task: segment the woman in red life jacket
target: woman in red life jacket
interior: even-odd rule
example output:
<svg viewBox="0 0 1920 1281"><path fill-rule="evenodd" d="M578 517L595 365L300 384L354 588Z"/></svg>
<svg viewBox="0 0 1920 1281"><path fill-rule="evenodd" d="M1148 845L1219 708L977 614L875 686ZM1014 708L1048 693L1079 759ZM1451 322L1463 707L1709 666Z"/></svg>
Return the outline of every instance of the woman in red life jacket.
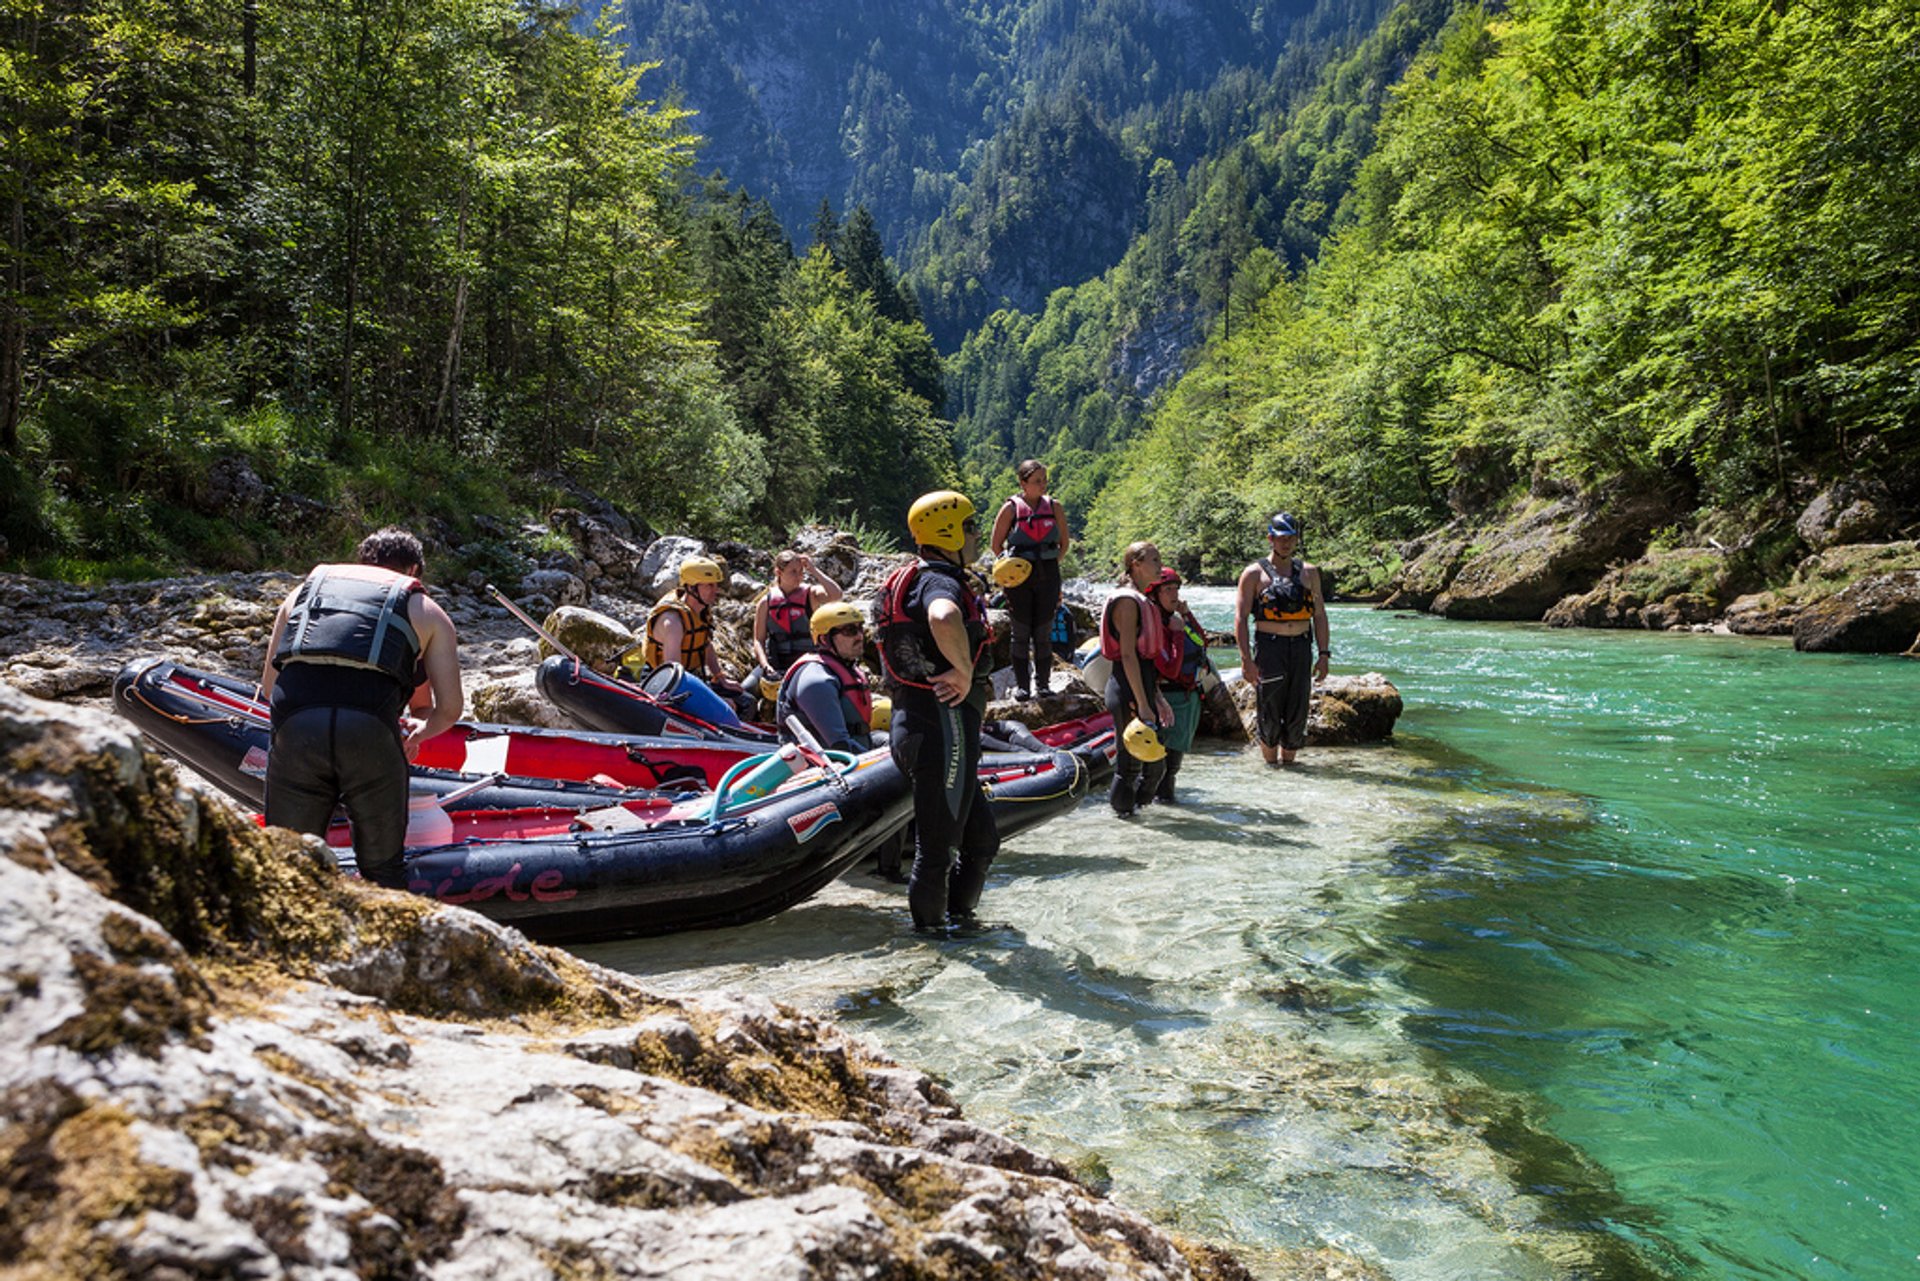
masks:
<svg viewBox="0 0 1920 1281"><path fill-rule="evenodd" d="M1157 664L1165 660L1166 638L1159 609L1146 595L1162 571L1160 556L1152 542L1135 542L1123 554L1124 578L1103 607L1100 628L1101 653L1113 664L1105 696L1118 736L1115 772L1108 797L1116 814L1129 815L1157 792L1166 754L1155 734L1133 735L1132 721L1154 730L1172 726L1172 709L1158 691Z"/></svg>
<svg viewBox="0 0 1920 1281"><path fill-rule="evenodd" d="M1033 568L1024 581L1005 590L1011 621L1012 662L1016 681L1015 698L1025 701L1033 693L1045 694L1050 687L1053 654L1049 644L1055 611L1061 598L1062 564L1070 543L1066 512L1046 491L1049 477L1046 467L1036 459L1026 459L1015 470L1022 489L1004 502L995 518L988 543L995 557L1010 556L1028 561Z"/></svg>
<svg viewBox="0 0 1920 1281"><path fill-rule="evenodd" d="M774 580L756 605L753 624L752 647L757 666L743 685L770 701L777 698L782 677L796 659L815 648L809 621L816 609L842 598L842 588L816 568L810 556L790 549L781 551L775 559Z"/></svg>
<svg viewBox="0 0 1920 1281"><path fill-rule="evenodd" d="M1175 780L1185 754L1190 750L1197 731L1202 700L1201 679L1208 666L1205 633L1180 597L1181 578L1175 570L1166 566L1155 581L1149 595L1159 609L1166 639L1162 660L1157 665L1161 694L1173 710L1173 717L1161 736L1168 755L1154 799L1162 804L1175 802Z"/></svg>
<svg viewBox="0 0 1920 1281"><path fill-rule="evenodd" d="M362 878L390 887L406 886L403 850L408 815L409 763L424 742L451 727L464 710L455 627L443 609L428 597L420 581L424 558L420 541L406 530L388 527L367 536L358 547L358 563L317 565L278 608L260 684L271 709L272 741L266 777L266 820L274 825L324 837L337 805L345 805L351 824L356 858ZM400 721L423 667L431 700L425 720L407 732Z"/></svg>

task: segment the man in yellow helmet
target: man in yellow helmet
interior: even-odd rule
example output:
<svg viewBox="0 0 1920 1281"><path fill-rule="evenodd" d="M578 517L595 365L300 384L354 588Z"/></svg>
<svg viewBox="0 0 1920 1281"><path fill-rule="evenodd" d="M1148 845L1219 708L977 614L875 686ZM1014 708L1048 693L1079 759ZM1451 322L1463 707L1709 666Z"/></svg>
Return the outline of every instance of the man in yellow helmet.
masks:
<svg viewBox="0 0 1920 1281"><path fill-rule="evenodd" d="M815 610L809 623L815 646L791 662L781 683L775 717L783 737L790 737L789 718L797 717L818 742L831 749L859 753L873 748L874 694L862 664L865 646L865 622L856 606L837 600Z"/></svg>
<svg viewBox="0 0 1920 1281"><path fill-rule="evenodd" d="M679 565L679 589L658 601L648 616L642 650L644 666L650 670L678 662L684 670L706 681L714 690L739 707L750 710L755 699L724 674L712 643L711 609L717 600L725 572L717 562L705 557L691 557Z"/></svg>
<svg viewBox="0 0 1920 1281"><path fill-rule="evenodd" d="M915 807L915 854L909 882L909 900L915 927L923 931L970 924L1000 842L993 816L978 783L982 721L990 687L984 654L988 638L984 601L962 570L979 552L979 532L973 503L957 492L945 490L922 495L910 508L907 524L918 550L918 559L889 576L878 602L882 663L894 693L889 747L893 760L913 782Z"/></svg>

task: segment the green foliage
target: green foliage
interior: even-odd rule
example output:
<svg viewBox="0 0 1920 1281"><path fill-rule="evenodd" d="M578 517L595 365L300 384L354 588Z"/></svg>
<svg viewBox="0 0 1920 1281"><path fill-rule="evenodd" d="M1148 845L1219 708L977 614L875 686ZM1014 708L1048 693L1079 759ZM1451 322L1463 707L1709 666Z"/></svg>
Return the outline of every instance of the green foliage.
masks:
<svg viewBox="0 0 1920 1281"><path fill-rule="evenodd" d="M1872 467L1911 477L1920 466L1912 376L1920 325L1920 243L1898 231L1920 180L1920 68L1911 55L1920 20L1903 5L1860 0L1832 6L1736 0L1628 11L1593 0L1523 0L1500 15L1463 8L1402 76L1330 236L1300 280L1278 286L1229 332L1223 319L1088 517L1091 537L1108 551L1142 531L1158 531L1164 550L1212 570L1233 560L1211 513L1236 496L1258 509L1286 505L1336 536L1315 554L1365 563L1368 544L1387 544L1441 518L1446 488L1489 472L1523 476L1537 466L1582 479L1649 467L1697 483L1708 502L1733 506L1785 490L1789 476ZM1700 567L1676 561L1672 572L1691 582Z"/></svg>

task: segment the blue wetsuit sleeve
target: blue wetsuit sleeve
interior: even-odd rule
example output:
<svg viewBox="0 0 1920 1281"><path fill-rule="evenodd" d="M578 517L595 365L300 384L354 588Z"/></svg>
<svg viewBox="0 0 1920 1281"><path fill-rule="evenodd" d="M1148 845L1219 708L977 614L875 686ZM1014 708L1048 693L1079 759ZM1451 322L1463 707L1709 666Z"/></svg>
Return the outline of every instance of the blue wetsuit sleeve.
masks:
<svg viewBox="0 0 1920 1281"><path fill-rule="evenodd" d="M849 733L837 685L831 676L816 664L810 663L793 677L795 684L791 701L809 729L822 744L829 749L856 753L860 750Z"/></svg>

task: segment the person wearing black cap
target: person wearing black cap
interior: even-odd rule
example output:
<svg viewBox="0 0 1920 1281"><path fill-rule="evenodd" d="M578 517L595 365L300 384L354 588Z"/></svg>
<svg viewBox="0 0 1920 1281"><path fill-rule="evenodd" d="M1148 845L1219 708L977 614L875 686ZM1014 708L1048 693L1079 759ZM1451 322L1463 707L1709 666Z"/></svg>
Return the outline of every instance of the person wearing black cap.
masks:
<svg viewBox="0 0 1920 1281"><path fill-rule="evenodd" d="M1238 581L1235 631L1245 678L1257 688L1257 734L1263 756L1269 765L1291 765L1305 740L1312 680L1326 678L1330 653L1327 620L1319 570L1295 556L1300 540L1300 525L1290 513L1276 512L1266 527L1272 554L1245 567Z"/></svg>

